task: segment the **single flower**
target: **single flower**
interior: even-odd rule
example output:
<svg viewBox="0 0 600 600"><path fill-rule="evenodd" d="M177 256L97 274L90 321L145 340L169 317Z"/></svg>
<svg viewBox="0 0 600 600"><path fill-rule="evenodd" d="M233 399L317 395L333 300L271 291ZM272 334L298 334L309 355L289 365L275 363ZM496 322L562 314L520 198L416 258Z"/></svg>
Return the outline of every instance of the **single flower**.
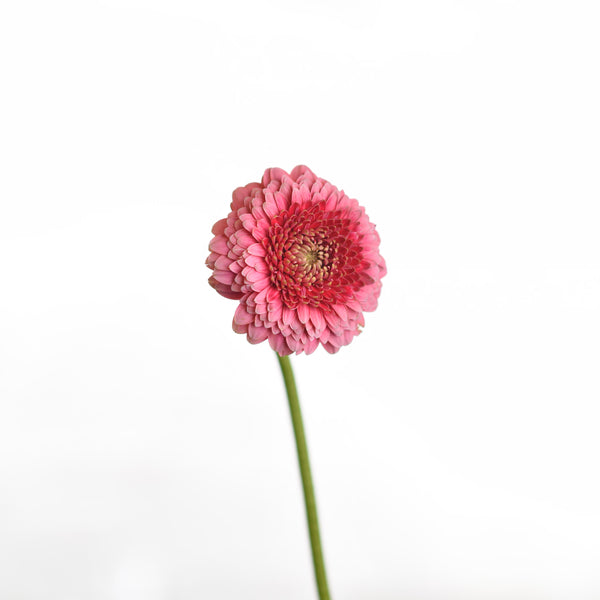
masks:
<svg viewBox="0 0 600 600"><path fill-rule="evenodd" d="M364 325L363 311L375 311L381 288L381 279L386 273L385 261L379 253L380 238L362 206L327 181L318 177L306 166L296 166L290 174L278 168L266 169L261 183L251 183L234 191L230 215L214 224L206 265L214 271L208 281L222 296L240 301L233 319L233 331L245 334L252 344L268 340L271 346L280 356L304 352L310 355L321 343L330 354L350 343Z"/></svg>

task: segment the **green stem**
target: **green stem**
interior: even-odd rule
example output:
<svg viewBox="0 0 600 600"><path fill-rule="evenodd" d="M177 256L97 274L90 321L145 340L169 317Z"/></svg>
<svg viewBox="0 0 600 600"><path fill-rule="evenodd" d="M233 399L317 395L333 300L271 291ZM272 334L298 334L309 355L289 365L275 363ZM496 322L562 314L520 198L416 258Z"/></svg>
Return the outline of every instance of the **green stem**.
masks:
<svg viewBox="0 0 600 600"><path fill-rule="evenodd" d="M307 445L304 430L301 411L291 363L288 356L281 356L277 355L283 376L287 394L295 437L299 464L303 488L307 519L315 574L319 597L319 600L330 600L323 554L320 538L316 503L312 479Z"/></svg>

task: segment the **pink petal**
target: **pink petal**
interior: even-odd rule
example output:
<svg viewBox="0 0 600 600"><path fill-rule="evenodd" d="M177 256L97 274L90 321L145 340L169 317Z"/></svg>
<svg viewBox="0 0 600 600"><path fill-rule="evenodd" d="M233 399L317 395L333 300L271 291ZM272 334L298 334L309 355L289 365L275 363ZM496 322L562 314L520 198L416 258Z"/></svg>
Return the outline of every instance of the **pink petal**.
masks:
<svg viewBox="0 0 600 600"><path fill-rule="evenodd" d="M253 344L257 344L267 339L268 335L268 330L263 327L257 327L253 324L249 324L248 327L247 337L249 342Z"/></svg>
<svg viewBox="0 0 600 600"><path fill-rule="evenodd" d="M242 275L246 278L247 281L251 282L255 282L264 279L264 273L258 271L254 268L250 266L246 266L242 271Z"/></svg>
<svg viewBox="0 0 600 600"><path fill-rule="evenodd" d="M321 309L312 306L309 307L310 317L311 322L313 323L316 331L316 335L319 336L320 332L326 327L326 323L322 313Z"/></svg>
<svg viewBox="0 0 600 600"><path fill-rule="evenodd" d="M260 257L249 255L245 260L246 264L254 268L257 272L266 273L270 271L264 259Z"/></svg>
<svg viewBox="0 0 600 600"><path fill-rule="evenodd" d="M255 218L250 214L243 214L239 217L242 222L244 229L250 232L256 227L257 223Z"/></svg>
<svg viewBox="0 0 600 600"><path fill-rule="evenodd" d="M300 303L297 308L297 311L298 317L301 323L306 324L308 320L310 315L309 308L306 304Z"/></svg>
<svg viewBox="0 0 600 600"><path fill-rule="evenodd" d="M335 304L331 306L340 318L344 322L348 320L348 314L345 305Z"/></svg>
<svg viewBox="0 0 600 600"><path fill-rule="evenodd" d="M247 250L249 254L251 254L255 256L265 257L266 255L266 251L262 244L259 243L255 243L247 247Z"/></svg>
<svg viewBox="0 0 600 600"><path fill-rule="evenodd" d="M286 325L290 325L294 319L295 317L294 311L285 306L283 308L282 318L282 322Z"/></svg>
<svg viewBox="0 0 600 600"><path fill-rule="evenodd" d="M216 253L221 254L227 254L228 250L227 242L226 238L222 235L217 235L219 236L214 237L209 244L209 250Z"/></svg>
<svg viewBox="0 0 600 600"><path fill-rule="evenodd" d="M218 221L213 225L211 232L216 236L224 233L225 228L227 224L227 219L222 219Z"/></svg>
<svg viewBox="0 0 600 600"><path fill-rule="evenodd" d="M219 255L214 264L214 268L221 270L225 270L228 269L232 262L232 260L228 257L224 255Z"/></svg>
<svg viewBox="0 0 600 600"><path fill-rule="evenodd" d="M243 248L247 248L252 245L253 245L257 242L252 235L244 229L239 229L236 233L235 237L238 245Z"/></svg>
<svg viewBox="0 0 600 600"><path fill-rule="evenodd" d="M288 208L288 200L282 193L278 192L276 193L275 194L275 200L277 207L278 211L281 212Z"/></svg>
<svg viewBox="0 0 600 600"><path fill-rule="evenodd" d="M274 322L278 322L282 317L283 310L282 309L281 305L269 305L268 312L268 317L269 321Z"/></svg>
<svg viewBox="0 0 600 600"><path fill-rule="evenodd" d="M244 304L240 304L237 308L234 317L234 322L241 324L249 324L254 320L254 316L248 312L247 308Z"/></svg>
<svg viewBox="0 0 600 600"><path fill-rule="evenodd" d="M264 277L263 279L259 279L255 281L251 282L250 286L254 291L259 292L260 292L268 288L270 284L270 278L268 277Z"/></svg>
<svg viewBox="0 0 600 600"><path fill-rule="evenodd" d="M278 213L278 209L275 200L268 200L264 202L263 208L265 212L270 219L274 218Z"/></svg>
<svg viewBox="0 0 600 600"><path fill-rule="evenodd" d="M220 283L227 285L231 285L234 280L234 275L231 271L219 270L215 270L213 275L214 279Z"/></svg>
<svg viewBox="0 0 600 600"><path fill-rule="evenodd" d="M317 339L310 339L312 340L308 340L304 347L304 351L307 355L311 354L315 351L319 344L319 340Z"/></svg>

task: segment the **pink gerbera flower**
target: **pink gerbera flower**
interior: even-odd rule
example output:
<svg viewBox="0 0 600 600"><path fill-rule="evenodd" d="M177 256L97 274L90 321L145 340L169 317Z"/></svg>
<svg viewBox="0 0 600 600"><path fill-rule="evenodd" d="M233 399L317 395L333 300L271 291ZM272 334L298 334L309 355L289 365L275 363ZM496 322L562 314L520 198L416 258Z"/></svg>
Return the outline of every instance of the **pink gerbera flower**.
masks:
<svg viewBox="0 0 600 600"><path fill-rule="evenodd" d="M379 254L379 236L359 203L304 166L298 166L289 174L278 168L266 169L261 183L251 183L234 191L229 216L214 225L207 266L214 271L208 282L223 296L240 301L233 319L233 331L246 334L249 341L254 344L268 339L271 346L279 355L314 351L320 343L332 354L350 342L364 324L363 311L375 310L386 268L384 259Z"/></svg>

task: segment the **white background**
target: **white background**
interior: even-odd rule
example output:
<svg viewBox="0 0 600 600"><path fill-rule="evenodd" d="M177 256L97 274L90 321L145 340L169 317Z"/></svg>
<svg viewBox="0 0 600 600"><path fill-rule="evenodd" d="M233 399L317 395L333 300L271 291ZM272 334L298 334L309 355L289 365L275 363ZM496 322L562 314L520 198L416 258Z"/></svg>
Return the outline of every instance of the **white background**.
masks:
<svg viewBox="0 0 600 600"><path fill-rule="evenodd" d="M583 600L600 598L600 237L600 85L600 7L594 1L274 1L232 2L101 0L82 2L2 2L0 12L0 591L1 600L301 600L315 597L293 439L276 359L266 344L252 346L230 329L235 305L208 288L205 261L212 223L228 214L231 190L259 178L266 167L305 164L361 202L378 227L388 268L378 310L368 316L363 334L333 357L322 351L295 359L313 462L330 581L335 600Z"/></svg>

